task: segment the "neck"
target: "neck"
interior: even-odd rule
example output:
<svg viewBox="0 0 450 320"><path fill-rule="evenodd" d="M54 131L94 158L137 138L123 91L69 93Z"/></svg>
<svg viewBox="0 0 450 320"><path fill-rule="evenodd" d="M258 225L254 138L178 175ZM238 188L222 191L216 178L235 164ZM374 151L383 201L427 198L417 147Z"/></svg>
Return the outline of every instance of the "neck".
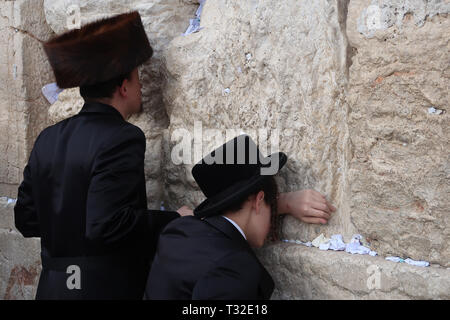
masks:
<svg viewBox="0 0 450 320"><path fill-rule="evenodd" d="M245 210L238 210L240 211L232 212L225 212L224 216L234 221L241 229L246 236L247 236L248 232L248 220L249 214L245 214L247 213L243 211Z"/></svg>
<svg viewBox="0 0 450 320"><path fill-rule="evenodd" d="M109 105L116 109L122 116L126 121L129 117L128 113L124 110L126 109L122 107L122 105L113 99L104 98L101 98L97 99L93 99L89 101L96 102L97 102Z"/></svg>

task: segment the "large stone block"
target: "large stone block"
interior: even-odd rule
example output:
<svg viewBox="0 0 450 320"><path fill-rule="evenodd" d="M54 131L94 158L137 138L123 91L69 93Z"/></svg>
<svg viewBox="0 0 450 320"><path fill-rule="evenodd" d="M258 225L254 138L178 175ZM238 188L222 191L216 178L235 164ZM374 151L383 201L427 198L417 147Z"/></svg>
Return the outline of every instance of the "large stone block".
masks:
<svg viewBox="0 0 450 320"><path fill-rule="evenodd" d="M303 299L450 299L450 269L441 267L420 267L388 261L381 257L354 255L344 252L322 251L316 248L311 248L290 244L279 243L266 246L256 252L274 279L275 283L275 289L272 299L292 300Z"/></svg>
<svg viewBox="0 0 450 320"><path fill-rule="evenodd" d="M167 178L165 192L180 205L187 203L197 205L202 196L193 185L190 171L194 162L207 153L225 141L226 129L241 129L253 136L254 140L266 145L266 154L279 150L285 151L289 157L288 165L279 176L280 188L285 191L312 187L325 194L339 209L327 227L306 225L292 219L287 219L283 230L288 236L305 239L313 237L324 230L337 231L350 235L354 230L350 221L345 178L349 152L347 121L348 108L345 99L347 79L347 41L345 35L345 19L347 1L206 1L202 14L200 32L175 38L169 45L166 56L167 75L164 96L170 121L167 150L171 153L182 140L202 144L199 152L192 151L190 164L176 165L171 161L166 161ZM194 134L201 124L203 133L203 141L195 141ZM211 129L221 130L222 137L214 134ZM166 160L173 155L166 152ZM268 133L265 140L262 133Z"/></svg>
<svg viewBox="0 0 450 320"><path fill-rule="evenodd" d="M2 46L0 46L0 80L2 84L0 87L0 131L0 195L8 196L12 197L18 191L16 190L20 177L20 167L25 162L26 154L26 121L24 110L26 107L25 96L21 90L23 87L22 70L23 66L21 56L23 35L14 29L14 10L15 2L9 1L4 1L0 3L0 27L2 31L0 35Z"/></svg>
<svg viewBox="0 0 450 320"><path fill-rule="evenodd" d="M1 162L0 171L0 195L5 196L16 197L18 185L22 179L22 171L28 159L29 154L36 138L40 131L48 125L47 112L48 105L41 93L42 86L52 78L50 66L46 61L40 40L46 40L52 33L51 29L46 25L43 8L43 0L18 0L16 1L4 1L0 3L1 16L0 21L2 45L0 49L0 75L2 86L0 86L0 108L1 112L0 121L0 158Z"/></svg>
<svg viewBox="0 0 450 320"><path fill-rule="evenodd" d="M366 236L375 250L383 254L399 255L419 260L424 260L450 267L450 174L450 133L448 109L450 98L449 84L450 80L449 55L450 21L447 14L450 10L450 3L439 1L380 1L350 1L347 22L347 32L353 51L349 88L347 99L350 105L349 130L352 147L352 156L347 178L350 189L349 203L352 222L361 234Z"/></svg>
<svg viewBox="0 0 450 320"><path fill-rule="evenodd" d="M10 300L25 299L34 299L41 269L40 248L40 239L26 239L14 228L14 215L13 210L15 202L3 196L0 200L0 299Z"/></svg>

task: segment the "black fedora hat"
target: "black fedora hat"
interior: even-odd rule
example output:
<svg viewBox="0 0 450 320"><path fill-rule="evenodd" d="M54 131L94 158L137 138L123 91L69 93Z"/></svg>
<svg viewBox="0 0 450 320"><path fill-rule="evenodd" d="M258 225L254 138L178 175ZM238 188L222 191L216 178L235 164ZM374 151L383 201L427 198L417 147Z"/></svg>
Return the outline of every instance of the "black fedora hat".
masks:
<svg viewBox="0 0 450 320"><path fill-rule="evenodd" d="M250 136L244 134L234 138L212 152L195 165L192 170L192 175L207 199L194 209L194 215L201 218L221 214L222 211L235 202L255 192L254 188L265 179L276 174L284 166L287 161L287 155L281 152L274 153L265 158L260 152L258 147Z"/></svg>

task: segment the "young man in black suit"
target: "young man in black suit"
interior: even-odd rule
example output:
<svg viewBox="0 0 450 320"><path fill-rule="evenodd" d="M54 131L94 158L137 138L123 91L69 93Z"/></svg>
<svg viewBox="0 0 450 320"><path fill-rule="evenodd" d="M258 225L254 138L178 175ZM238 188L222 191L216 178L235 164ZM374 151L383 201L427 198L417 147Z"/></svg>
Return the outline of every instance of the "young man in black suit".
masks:
<svg viewBox="0 0 450 320"><path fill-rule="evenodd" d="M60 88L79 87L85 103L80 113L44 130L37 139L24 172L24 179L18 190L18 199L15 208L15 226L26 237L41 237L42 267L36 299L142 299L150 264L154 254L159 233L168 222L180 216L178 212L147 210L147 204L144 165L146 141L143 131L125 120L131 115L142 111L141 90L137 67L152 56L152 51L138 12L132 12L89 24L78 30L74 30L45 42L44 47Z"/></svg>
<svg viewBox="0 0 450 320"><path fill-rule="evenodd" d="M271 228L275 228L274 221L278 213L294 213L294 216L310 219L326 219L321 217L335 210L319 193L309 193L307 202L303 197L301 192L294 193L294 198L280 200L274 176L287 162L286 154L279 152L265 158L248 135L240 135L214 151L193 167L192 173L194 178L207 199L194 209L194 216L177 219L168 224L160 236L156 255L149 275L146 293L147 299L228 299L269 299L275 286L271 277L252 251L251 247L261 247L268 235ZM317 216L308 217L305 210ZM323 211L313 207L321 208L323 204L327 208ZM305 220L318 223L319 220ZM303 208L295 208L296 204ZM319 214L311 210L319 210ZM312 202L312 208L307 204Z"/></svg>

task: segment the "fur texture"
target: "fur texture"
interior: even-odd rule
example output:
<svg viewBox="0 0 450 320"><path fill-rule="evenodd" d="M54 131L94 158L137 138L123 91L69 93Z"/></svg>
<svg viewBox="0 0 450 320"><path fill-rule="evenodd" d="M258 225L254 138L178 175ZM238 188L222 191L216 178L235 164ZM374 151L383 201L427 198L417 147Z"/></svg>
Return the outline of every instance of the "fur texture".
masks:
<svg viewBox="0 0 450 320"><path fill-rule="evenodd" d="M56 37L46 42L43 46L53 70L57 84L61 88L69 88L76 87L104 82L120 75L128 73L151 57L153 52L143 26L139 12L135 11L100 20L86 25L79 29L73 30Z"/></svg>

